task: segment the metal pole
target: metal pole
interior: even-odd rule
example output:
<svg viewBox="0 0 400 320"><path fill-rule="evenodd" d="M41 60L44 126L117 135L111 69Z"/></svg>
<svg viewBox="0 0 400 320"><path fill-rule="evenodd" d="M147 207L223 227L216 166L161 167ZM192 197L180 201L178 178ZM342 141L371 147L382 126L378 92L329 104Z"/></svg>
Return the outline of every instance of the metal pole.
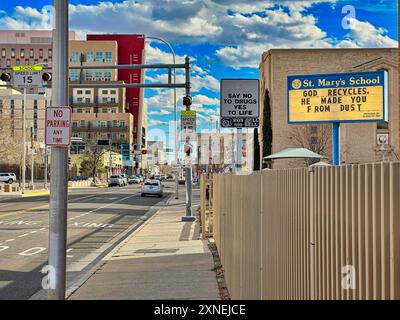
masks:
<svg viewBox="0 0 400 320"><path fill-rule="evenodd" d="M175 163L178 164L178 139L177 110L176 89L174 86L174 144L175 146L174 151ZM175 66L176 62L176 56L174 51L171 45L165 40L163 38L151 36L147 36L148 39L153 39L158 40L162 42L169 47L173 57L173 63ZM179 199L179 179L177 174L175 174L175 199ZM174 69L174 85L176 85L176 68L172 68Z"/></svg>
<svg viewBox="0 0 400 320"><path fill-rule="evenodd" d="M67 183L68 170L67 168L68 148L62 147L52 147L51 158L51 166L49 228L49 265L54 268L54 286L48 290L48 299L57 300L65 299L66 263L66 240L67 230L66 226L68 198ZM52 85L53 99L54 106L68 106L68 1L61 0L54 0L55 28L53 32L53 81Z"/></svg>
<svg viewBox="0 0 400 320"><path fill-rule="evenodd" d="M22 166L22 194L25 194L26 180L26 106L27 100L26 93L26 89L25 87L23 91L24 93L24 97L22 109L23 124L22 131L22 141L23 141L22 146L23 150L22 159L23 168Z"/></svg>
<svg viewBox="0 0 400 320"><path fill-rule="evenodd" d="M47 178L48 174L48 148L49 147L45 146L45 169L44 178L45 180L44 187L46 191L48 188L48 182Z"/></svg>
<svg viewBox="0 0 400 320"><path fill-rule="evenodd" d="M333 122L332 142L332 147L333 165L335 166L339 166L340 164L340 123L338 122Z"/></svg>
<svg viewBox="0 0 400 320"><path fill-rule="evenodd" d="M238 128L237 131L237 155L236 168L236 172L237 172L241 171L242 161L242 128Z"/></svg>
<svg viewBox="0 0 400 320"><path fill-rule="evenodd" d="M31 142L31 183L30 181L32 190L34 190L34 147L32 143L33 139ZM32 135L31 139L35 138L34 137L34 125L32 122L31 126L32 125L31 133Z"/></svg>
<svg viewBox="0 0 400 320"><path fill-rule="evenodd" d="M182 221L193 221L196 219L195 218L192 214L192 171L191 164L188 164L186 168L185 169L185 173L186 195L186 216L182 216ZM190 88L190 64L189 57L185 57L185 66L186 64L185 71L185 92L186 96L190 96ZM186 106L186 110L190 110L190 106Z"/></svg>

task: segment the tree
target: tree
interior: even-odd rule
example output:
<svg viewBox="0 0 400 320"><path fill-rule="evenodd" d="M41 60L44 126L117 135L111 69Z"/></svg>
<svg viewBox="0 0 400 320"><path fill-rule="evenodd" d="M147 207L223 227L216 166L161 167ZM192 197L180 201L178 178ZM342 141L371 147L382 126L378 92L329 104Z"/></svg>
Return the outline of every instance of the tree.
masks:
<svg viewBox="0 0 400 320"><path fill-rule="evenodd" d="M290 131L289 143L295 147L304 148L308 149L314 152L322 155L326 155L330 147L331 137L331 125L325 124L307 124L303 125L293 125ZM308 166L319 161L318 159L304 159L306 165Z"/></svg>
<svg viewBox="0 0 400 320"><path fill-rule="evenodd" d="M96 181L96 177L101 174L105 172L104 164L102 160L104 155L107 151L103 146L99 146L96 141L87 141L85 151L86 158L82 161L80 170L82 175L86 176L91 176L94 182Z"/></svg>
<svg viewBox="0 0 400 320"><path fill-rule="evenodd" d="M258 128L255 128L254 131L254 154L253 161L254 161L253 165L254 171L259 171L260 169L260 146L258 136Z"/></svg>
<svg viewBox="0 0 400 320"><path fill-rule="evenodd" d="M273 136L271 118L271 112L270 101L269 92L267 88L265 91L264 102L263 115L262 136L263 134L262 154L263 158L272 154L272 146ZM265 167L263 162L263 168Z"/></svg>

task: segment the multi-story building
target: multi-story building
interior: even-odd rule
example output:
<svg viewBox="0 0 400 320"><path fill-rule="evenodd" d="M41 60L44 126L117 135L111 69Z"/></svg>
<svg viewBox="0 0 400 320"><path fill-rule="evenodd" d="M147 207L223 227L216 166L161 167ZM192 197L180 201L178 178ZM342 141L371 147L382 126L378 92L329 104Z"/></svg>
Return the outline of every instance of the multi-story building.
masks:
<svg viewBox="0 0 400 320"><path fill-rule="evenodd" d="M26 106L24 103L24 95L17 90L0 87L0 120L1 124L0 133L0 166L7 165L11 171L18 172L14 166L19 166L22 157L23 145L23 123L25 117L25 144L28 156L33 150L35 163L43 163L45 151L44 137L45 115L45 109L48 103L45 95L37 94L27 94L26 99ZM3 170L7 170L3 167Z"/></svg>
<svg viewBox="0 0 400 320"><path fill-rule="evenodd" d="M118 48L118 64L145 64L145 35L125 34L90 34L86 37L89 42L106 41L116 41ZM126 105L128 110L133 114L134 120L134 129L135 133L134 142L137 150L146 149L147 120L146 105L144 104L143 89L141 88L128 88L126 91ZM118 80L123 81L126 83L140 83L144 81L144 69L121 69L118 73Z"/></svg>
<svg viewBox="0 0 400 320"><path fill-rule="evenodd" d="M398 49L273 49L263 54L260 66L260 85L261 133L263 124L262 113L266 89L268 89L270 100L271 118L273 138L272 147L272 153L291 147L298 147L299 134L306 137L299 137L309 139L310 146L323 141L326 146L326 151L324 155L331 159L331 125L314 124L305 130L305 125L289 125L287 121L287 75L344 73L374 71L385 69L388 73L388 122L346 123L341 124L341 163L363 163L381 161L383 156L387 160L399 160L399 107L398 58ZM282 160L274 161L274 168L304 166L305 162L301 160ZM378 139L379 135L385 135L388 139L384 152L381 151ZM320 136L326 134L326 130L330 131L327 138ZM260 135L260 144L262 145L262 135Z"/></svg>
<svg viewBox="0 0 400 320"><path fill-rule="evenodd" d="M217 132L203 133L197 133L197 162L197 171L217 171L227 169L225 170L233 169L237 158L237 132L227 132L215 131ZM251 170L253 161L253 135L249 133L242 133L242 162L241 164L242 170Z"/></svg>

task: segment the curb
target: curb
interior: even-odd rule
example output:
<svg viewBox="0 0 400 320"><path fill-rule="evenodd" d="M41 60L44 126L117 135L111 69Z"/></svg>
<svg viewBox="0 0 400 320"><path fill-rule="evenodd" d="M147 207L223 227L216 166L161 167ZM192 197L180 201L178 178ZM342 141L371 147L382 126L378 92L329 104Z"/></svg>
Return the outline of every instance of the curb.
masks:
<svg viewBox="0 0 400 320"><path fill-rule="evenodd" d="M38 191L40 192L35 192L31 193L21 194L21 197L33 197L38 196L47 195L51 192L47 191Z"/></svg>

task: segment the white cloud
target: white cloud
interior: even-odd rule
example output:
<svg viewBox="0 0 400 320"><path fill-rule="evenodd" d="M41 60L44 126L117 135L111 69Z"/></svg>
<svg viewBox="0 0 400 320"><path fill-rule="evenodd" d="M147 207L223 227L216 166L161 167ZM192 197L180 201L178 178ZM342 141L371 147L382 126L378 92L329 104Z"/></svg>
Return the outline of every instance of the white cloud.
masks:
<svg viewBox="0 0 400 320"><path fill-rule="evenodd" d="M169 123L166 121L164 121L151 119L148 121L148 125L151 126L156 126L165 125Z"/></svg>
<svg viewBox="0 0 400 320"><path fill-rule="evenodd" d="M351 18L349 28L350 32L347 34L346 38L338 43L337 47L362 47L366 48L383 47L398 47L398 42L390 38L387 34L387 30L381 28L377 28L369 22L365 22L357 20L358 19Z"/></svg>
<svg viewBox="0 0 400 320"><path fill-rule="evenodd" d="M153 115L160 116L172 114L170 113L172 112L164 109L158 109L160 110L148 111L147 115L148 114L150 116L155 116Z"/></svg>

